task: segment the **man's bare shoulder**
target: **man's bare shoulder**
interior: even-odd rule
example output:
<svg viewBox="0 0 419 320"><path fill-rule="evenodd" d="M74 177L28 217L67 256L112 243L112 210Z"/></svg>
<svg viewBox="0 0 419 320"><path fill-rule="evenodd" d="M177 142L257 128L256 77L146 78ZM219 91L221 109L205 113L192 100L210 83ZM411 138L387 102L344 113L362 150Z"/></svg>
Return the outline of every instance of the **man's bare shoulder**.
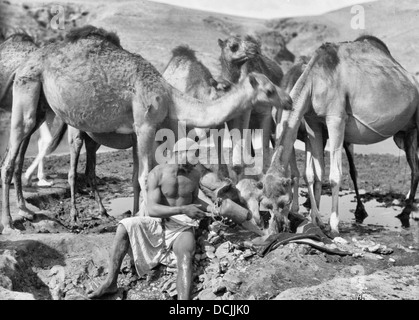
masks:
<svg viewBox="0 0 419 320"><path fill-rule="evenodd" d="M160 165L155 166L149 173L149 177L159 180L164 169L164 165L158 164Z"/></svg>

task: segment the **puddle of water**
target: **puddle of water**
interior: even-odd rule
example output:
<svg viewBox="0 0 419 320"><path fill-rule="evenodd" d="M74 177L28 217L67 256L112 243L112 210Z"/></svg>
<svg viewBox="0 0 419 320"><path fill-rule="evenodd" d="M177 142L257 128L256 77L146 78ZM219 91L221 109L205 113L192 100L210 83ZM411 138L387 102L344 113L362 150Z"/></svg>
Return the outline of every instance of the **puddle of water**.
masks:
<svg viewBox="0 0 419 320"><path fill-rule="evenodd" d="M381 206L384 205L374 199L364 203L365 208L369 216L364 220L363 224L368 225L381 226L390 230L401 230L401 221L396 216L401 212L403 208L398 206L385 207ZM340 221L350 223L355 222L354 212L356 205L354 193L342 192L339 198L339 215ZM133 201L133 197L111 199L109 204L104 204L108 210L109 214L115 217L120 215L128 210L132 211ZM326 224L329 220L332 200L331 196L323 195L321 199L320 209L322 219ZM308 212L306 208L301 205L306 201L305 197L299 196L300 209L300 213ZM411 227L419 228L419 222L414 220L413 218L410 218L410 223ZM200 191L199 196L202 200L209 202L210 200Z"/></svg>
<svg viewBox="0 0 419 320"><path fill-rule="evenodd" d="M365 209L369 216L364 220L363 224L365 225L369 224L378 226L382 226L390 230L400 230L402 226L401 221L396 217L404 208L397 206L384 207L382 202L380 203L374 199L373 199L364 203ZM340 221L351 223L355 221L354 211L356 208L355 193L341 192L341 196L339 198L339 217ZM323 221L328 222L330 217L332 198L332 196L322 195L320 205L320 213ZM414 226L419 223L410 217L410 225ZM306 197L299 197L300 205L306 201ZM307 212L306 208L300 206L300 212Z"/></svg>
<svg viewBox="0 0 419 320"><path fill-rule="evenodd" d="M109 204L104 204L110 216L116 217L119 216L128 210L132 212L133 208L133 197L125 197L121 198L111 199Z"/></svg>

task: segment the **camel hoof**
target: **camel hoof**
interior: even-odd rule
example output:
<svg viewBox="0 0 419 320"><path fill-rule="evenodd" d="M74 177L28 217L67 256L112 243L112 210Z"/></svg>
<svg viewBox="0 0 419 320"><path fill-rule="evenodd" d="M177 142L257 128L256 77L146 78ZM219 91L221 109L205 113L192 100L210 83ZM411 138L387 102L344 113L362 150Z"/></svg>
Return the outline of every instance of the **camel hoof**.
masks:
<svg viewBox="0 0 419 320"><path fill-rule="evenodd" d="M50 187L55 183L52 181L48 181L44 179L42 179L37 182L37 186L42 187Z"/></svg>
<svg viewBox="0 0 419 320"><path fill-rule="evenodd" d="M358 223L362 224L364 220L368 217L368 214L365 209L364 206L357 206L357 207L354 214L355 216L356 223Z"/></svg>
<svg viewBox="0 0 419 320"><path fill-rule="evenodd" d="M107 214L106 210L104 213L101 213L100 218L101 219L107 222L111 222L116 221L116 218L108 214Z"/></svg>
<svg viewBox="0 0 419 320"><path fill-rule="evenodd" d="M409 228L410 226L410 220L409 222L410 218L409 219L410 215L411 214L406 214L402 213L396 216L400 221L401 221L403 229L404 228Z"/></svg>
<svg viewBox="0 0 419 320"><path fill-rule="evenodd" d="M20 235L21 233L21 231L17 229L13 228L9 226L5 226L7 227L4 227L1 233L3 235Z"/></svg>
<svg viewBox="0 0 419 320"><path fill-rule="evenodd" d="M35 217L35 213L32 211L26 208L23 208L19 210L18 215L30 221L33 221Z"/></svg>

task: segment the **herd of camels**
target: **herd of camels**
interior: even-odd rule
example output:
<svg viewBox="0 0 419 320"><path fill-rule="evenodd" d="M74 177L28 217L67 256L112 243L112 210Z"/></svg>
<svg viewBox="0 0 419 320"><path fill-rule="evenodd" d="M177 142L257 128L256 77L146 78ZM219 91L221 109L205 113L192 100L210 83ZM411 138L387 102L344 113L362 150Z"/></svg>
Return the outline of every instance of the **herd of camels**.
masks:
<svg viewBox="0 0 419 320"><path fill-rule="evenodd" d="M116 34L94 26L86 26L69 31L64 41L38 47L29 36L22 34L12 35L0 44L0 107L12 111L9 145L2 164L2 234L15 233L9 203L10 185L14 177L19 215L31 220L35 214L27 208L22 190L22 173L24 157L31 135L39 128L45 131L45 117L56 115L60 122L58 130L46 143L39 143L39 153L25 176L30 176L37 165L42 180L42 158L55 149L67 129L71 156L69 178L72 205L70 216L74 223L78 217L75 198L75 178L80 150L84 141L86 148L86 177L92 187L102 216L108 216L96 187L96 152L100 145L118 149L133 149L133 164L134 213L139 209L140 190L145 195L148 173L155 164L154 154L157 146L155 135L160 128L173 128L180 121L186 123L186 130L195 130L198 136L207 137L210 128L262 129L263 174L252 176L244 175L241 156L249 156L246 146L233 145L232 166L226 164L222 142L217 144L218 160L217 175L233 179L244 203L253 214L255 222L260 224L259 206L263 205L271 214L269 233L289 229L289 213L298 213L298 185L300 177L296 162L294 144L297 138L303 141L306 147L305 177L311 207L309 219L324 229L319 212L324 166L324 149L328 138L330 147L330 182L332 190L332 205L329 223L331 237L339 234L339 218L338 197L342 174L342 150L346 151L357 198L356 221L361 223L367 216L358 192L352 144L373 144L393 136L398 147L404 150L411 170L411 187L401 216L410 217L419 180L419 161L417 153L419 118L419 88L415 78L394 59L385 44L375 36L362 36L353 41L323 44L311 56L298 59L285 75L278 64L263 55L260 43L252 37L233 36L217 42L220 48L221 78L217 82L188 46L179 46L172 51L172 57L162 74L140 55L124 50ZM270 156L270 142L275 152Z"/></svg>

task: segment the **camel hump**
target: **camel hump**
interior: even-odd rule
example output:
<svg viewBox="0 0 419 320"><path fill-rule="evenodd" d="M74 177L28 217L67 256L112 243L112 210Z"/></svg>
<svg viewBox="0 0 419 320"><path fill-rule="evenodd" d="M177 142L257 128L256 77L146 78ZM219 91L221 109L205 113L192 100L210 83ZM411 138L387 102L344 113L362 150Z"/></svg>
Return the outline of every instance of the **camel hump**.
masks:
<svg viewBox="0 0 419 320"><path fill-rule="evenodd" d="M197 60L196 56L195 51L188 46L186 45L180 45L173 49L172 52L173 57L184 57L190 60L196 61Z"/></svg>
<svg viewBox="0 0 419 320"><path fill-rule="evenodd" d="M87 25L82 27L73 29L68 32L65 39L70 42L75 42L81 39L85 39L89 37L95 36L107 41L121 48L119 36L114 32L109 32L102 28L98 28L91 25Z"/></svg>
<svg viewBox="0 0 419 320"><path fill-rule="evenodd" d="M389 55L391 55L391 54L386 44L380 39L374 36L370 35L363 35L359 37L354 41L357 42L367 41L369 42L376 47L384 52Z"/></svg>
<svg viewBox="0 0 419 320"><path fill-rule="evenodd" d="M20 33L15 33L6 38L5 41L9 41L24 42L29 42L34 43L34 39L29 35L28 34L23 32L18 32Z"/></svg>
<svg viewBox="0 0 419 320"><path fill-rule="evenodd" d="M338 54L338 45L334 43L330 43L328 42L323 44L316 50L314 58L317 65L330 72L331 72L335 71L340 61Z"/></svg>

